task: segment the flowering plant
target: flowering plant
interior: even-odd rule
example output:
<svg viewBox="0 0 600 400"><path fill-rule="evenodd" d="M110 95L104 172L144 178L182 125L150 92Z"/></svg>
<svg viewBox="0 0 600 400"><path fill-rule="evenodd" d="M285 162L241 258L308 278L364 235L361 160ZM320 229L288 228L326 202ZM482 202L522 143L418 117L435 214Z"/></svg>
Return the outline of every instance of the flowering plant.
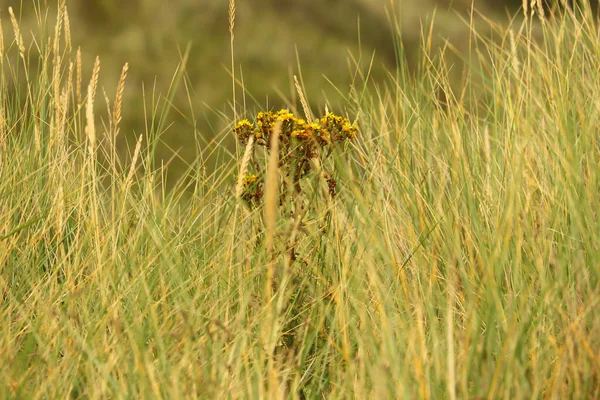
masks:
<svg viewBox="0 0 600 400"><path fill-rule="evenodd" d="M344 142L354 139L358 132L357 124L353 124L346 118L330 112L324 116L312 122L308 122L285 109L276 112L262 111L258 113L254 123L246 119L239 120L233 129L238 140L246 146L251 139L256 146L263 146L270 152L271 138L275 131L275 126L280 123L279 136L279 166L287 179L286 182L290 183L297 195L301 194L300 180L308 175L311 170L311 160L323 159L325 154L331 154L331 150L338 142ZM256 174L244 171L241 198L251 205L256 205L262 196L262 184ZM330 173L324 172L323 176L327 183L330 196L334 197L337 184Z"/></svg>

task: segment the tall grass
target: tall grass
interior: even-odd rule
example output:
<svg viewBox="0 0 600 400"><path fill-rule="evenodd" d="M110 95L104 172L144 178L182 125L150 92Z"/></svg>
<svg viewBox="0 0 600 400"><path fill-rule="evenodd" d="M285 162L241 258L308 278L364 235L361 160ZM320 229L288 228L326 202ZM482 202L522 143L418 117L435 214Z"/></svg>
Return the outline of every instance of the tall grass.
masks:
<svg viewBox="0 0 600 400"><path fill-rule="evenodd" d="M462 91L453 91L443 54L428 54L416 76L399 67L385 83L358 82L348 94L347 114L359 118L360 133L352 145L333 158L339 194L326 202L318 175L306 185L307 201L313 202L300 228L280 217L272 200L268 209L240 206L237 165L227 164L208 174L199 161L172 192L163 191L163 171L151 153L160 134L160 112L153 104L148 112L148 132L141 136L130 158L117 157L113 145L121 116L119 96L99 112L98 63L88 85L66 35L68 20L63 7L49 43L43 26L38 41L25 42L13 17L14 39L5 31L0 49L0 394L12 398L111 397L296 398L600 398L600 288L600 220L600 133L600 46L597 23L589 13L569 12L543 22L543 39L534 41L535 16L508 28L492 27L496 41L474 34ZM286 257L286 237L298 228L295 262ZM126 89L124 70L117 97ZM227 152L219 145L206 151ZM278 180L276 164L269 176Z"/></svg>

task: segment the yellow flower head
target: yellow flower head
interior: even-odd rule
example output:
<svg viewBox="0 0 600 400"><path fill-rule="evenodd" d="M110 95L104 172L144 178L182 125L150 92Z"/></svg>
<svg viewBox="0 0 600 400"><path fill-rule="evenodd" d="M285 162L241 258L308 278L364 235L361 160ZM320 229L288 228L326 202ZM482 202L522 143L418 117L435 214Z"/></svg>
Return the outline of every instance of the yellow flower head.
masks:
<svg viewBox="0 0 600 400"><path fill-rule="evenodd" d="M293 133L292 131L292 137L294 137L303 140L315 138L318 132L320 131L321 127L318 123L310 123L306 124L304 120L300 120L303 124L298 127Z"/></svg>
<svg viewBox="0 0 600 400"><path fill-rule="evenodd" d="M358 129L356 125L351 125L347 123L342 126L342 131L344 134L345 138L352 140L356 135L358 131Z"/></svg>
<svg viewBox="0 0 600 400"><path fill-rule="evenodd" d="M256 205L263 195L262 183L255 174L249 174L244 176L243 181L243 189L241 197L244 200L250 205Z"/></svg>
<svg viewBox="0 0 600 400"><path fill-rule="evenodd" d="M244 120L239 121L234 128L234 132L239 140L245 143L247 142L249 138L254 132L254 128L252 124L246 119L242 119Z"/></svg>
<svg viewBox="0 0 600 400"><path fill-rule="evenodd" d="M344 117L336 115L332 113L329 113L321 119L322 130L326 132L329 135L324 135L333 142L337 142L348 139L353 139L357 132L357 128L355 125L351 125L348 119Z"/></svg>
<svg viewBox="0 0 600 400"><path fill-rule="evenodd" d="M295 131L303 129L305 122L303 119L296 118L292 113L285 109L283 109L276 113L276 119L281 122L281 136L293 136Z"/></svg>
<svg viewBox="0 0 600 400"><path fill-rule="evenodd" d="M257 139L264 139L267 144L270 139L270 134L276 118L271 111L264 112L262 111L257 114L256 122L257 128L255 135Z"/></svg>

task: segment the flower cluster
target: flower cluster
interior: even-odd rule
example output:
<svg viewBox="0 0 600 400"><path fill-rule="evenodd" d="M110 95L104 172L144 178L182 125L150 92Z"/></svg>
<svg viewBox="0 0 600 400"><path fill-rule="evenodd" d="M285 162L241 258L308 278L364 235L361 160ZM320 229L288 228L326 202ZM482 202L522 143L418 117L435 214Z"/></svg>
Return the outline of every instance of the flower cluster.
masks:
<svg viewBox="0 0 600 400"><path fill-rule="evenodd" d="M246 119L239 121L234 128L234 132L239 140L245 144L251 136L254 136L258 144L269 146L274 127L277 122L281 122L281 139L287 138L308 141L313 140L322 145L338 142L345 140L352 139L356 136L358 130L356 124L351 124L347 118L330 113L316 121L308 123L303 119L295 117L292 113L287 110L283 109L277 112L273 112L269 111L265 112L262 111L257 114L255 125Z"/></svg>
<svg viewBox="0 0 600 400"><path fill-rule="evenodd" d="M342 141L348 139L352 139L356 136L357 130L356 125L350 125L348 119L344 117L338 116L332 113L329 113L321 118L320 123L321 127L320 132L320 139L324 142L330 143Z"/></svg>
<svg viewBox="0 0 600 400"><path fill-rule="evenodd" d="M257 175L249 174L244 176L242 184L243 189L241 198L249 204L256 205L263 195L263 191L262 182L258 179Z"/></svg>
<svg viewBox="0 0 600 400"><path fill-rule="evenodd" d="M299 187L299 181L310 172L310 159L318 158L323 148L332 146L336 143L354 139L358 131L357 126L344 117L330 113L312 122L308 122L301 118L298 118L287 110L283 109L277 112L265 111L258 112L254 124L247 119L240 120L233 129L236 136L241 143L247 144L250 138L254 138L256 145L263 146L270 152L271 139L277 125L280 124L279 137L279 154L280 166L297 191ZM262 195L262 185L256 175L248 175L244 181L242 198L250 204L255 205L260 199ZM334 179L328 174L324 174L329 188L330 195L334 197L336 184Z"/></svg>

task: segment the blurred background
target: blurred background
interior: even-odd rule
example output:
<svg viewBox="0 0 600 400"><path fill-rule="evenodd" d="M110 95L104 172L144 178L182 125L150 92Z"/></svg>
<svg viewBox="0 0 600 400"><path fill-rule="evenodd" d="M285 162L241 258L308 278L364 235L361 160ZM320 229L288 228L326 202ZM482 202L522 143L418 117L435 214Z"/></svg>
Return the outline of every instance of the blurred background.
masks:
<svg viewBox="0 0 600 400"><path fill-rule="evenodd" d="M177 154L170 168L175 175L199 155L195 139L202 145L221 138L233 149L233 137L225 135L233 115L230 46L227 0L67 0L73 47L81 47L84 61L84 80L89 78L94 58L98 55L101 61L100 86L112 100L123 63L128 62L130 67L125 92L122 144L125 153L137 134L146 132L147 110L158 98L151 93L170 94L170 104L159 153L168 159L168 154ZM471 0L236 0L235 51L236 78L242 79L246 89L245 104L250 118L257 109L299 106L293 85L293 74L301 76L313 112L322 113L326 104L334 111L342 113L357 69L365 72L370 69L373 82L381 81L397 64L397 25L400 31L409 69L418 63L422 29L428 30L433 19L433 47L448 41L459 50L468 43ZM47 13L49 25L44 35L52 34L57 1L0 0L0 10L6 43L13 37L7 10L11 5L20 21L26 44L30 46L39 34L37 20ZM522 0L474 0L476 25L484 16L503 24L518 12ZM186 76L176 90L171 90L172 80L184 55L188 55L185 67ZM244 95L238 87L238 111L243 114ZM98 107L105 105L101 94ZM141 95L146 92L146 103Z"/></svg>

